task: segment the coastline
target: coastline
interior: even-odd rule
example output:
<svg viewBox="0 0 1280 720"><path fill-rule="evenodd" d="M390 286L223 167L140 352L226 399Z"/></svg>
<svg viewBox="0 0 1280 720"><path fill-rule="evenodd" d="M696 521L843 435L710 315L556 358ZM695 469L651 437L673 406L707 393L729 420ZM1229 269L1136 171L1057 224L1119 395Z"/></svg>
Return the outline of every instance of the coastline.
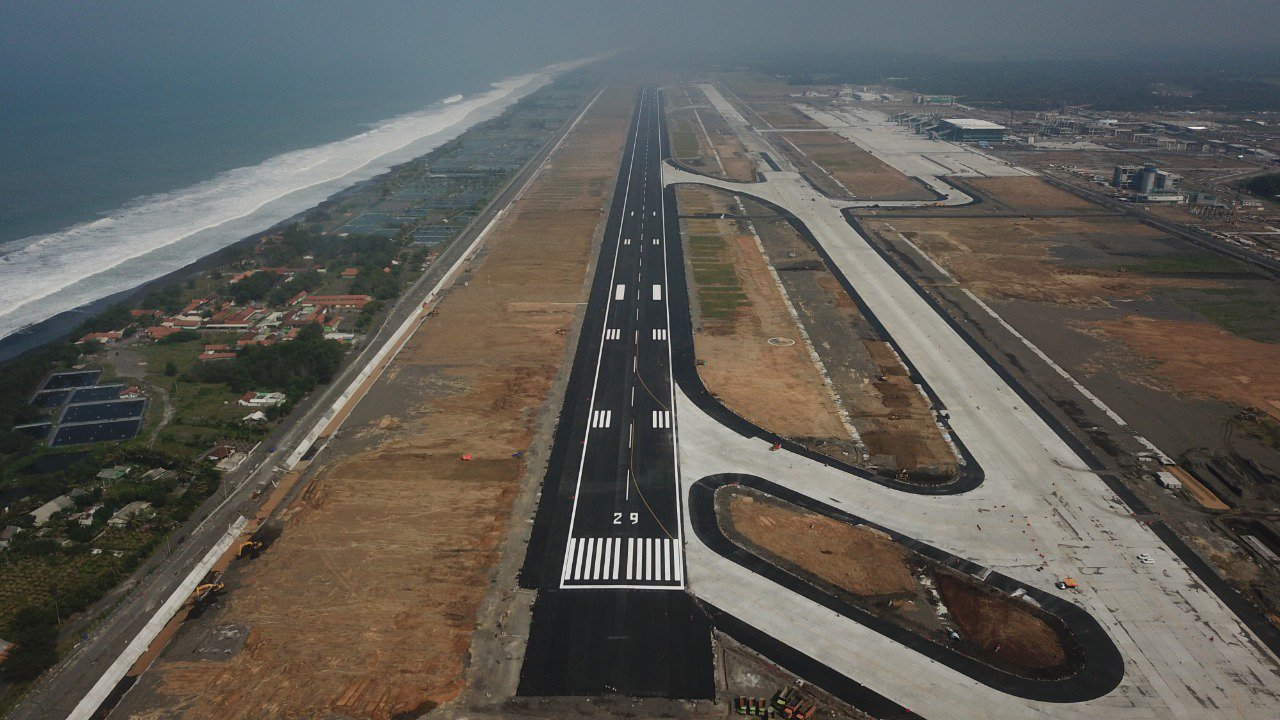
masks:
<svg viewBox="0 0 1280 720"><path fill-rule="evenodd" d="M29 303L50 301L56 306L59 293L83 295L94 291L83 288L94 276L113 272L129 276L115 281L104 277L105 295L73 304L79 297L66 298L56 313L17 328L0 338L0 363L68 337L81 323L113 305L137 299L156 288L181 281L218 263L225 253L299 219L326 202L380 181L397 167L430 154L479 125L503 114L525 97L556 80L566 72L591 62L587 59L551 65L523 75L506 78L493 84L515 83L509 93L485 99L449 125L411 139L397 147L363 161L343 174L291 189L281 195L265 201L243 215L223 218L202 231L178 237L166 244L121 257L111 265L67 283L62 288L14 306L6 313L10 318ZM293 206L286 217L258 217L271 212L270 205L285 203ZM143 277L149 272L135 265L153 257L161 267L153 278ZM453 96L438 102L440 108L449 108L462 102ZM231 239L203 239L201 235L218 233L220 227ZM197 255L202 246L214 246ZM303 196L289 204L289 197ZM323 196L316 193L331 187Z"/></svg>

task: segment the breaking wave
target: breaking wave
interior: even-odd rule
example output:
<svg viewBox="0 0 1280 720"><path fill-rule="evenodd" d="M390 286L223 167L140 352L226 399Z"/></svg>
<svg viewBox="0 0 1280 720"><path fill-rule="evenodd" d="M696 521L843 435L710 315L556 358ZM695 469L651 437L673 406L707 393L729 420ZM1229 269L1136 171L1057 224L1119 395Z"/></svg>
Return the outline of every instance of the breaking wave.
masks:
<svg viewBox="0 0 1280 720"><path fill-rule="evenodd" d="M12 241L0 249L0 338L64 312L129 289L173 271L316 204L341 189L386 171L389 167L424 154L481 121L496 116L519 99L546 84L557 74L582 62L553 65L538 72L512 77L492 85L492 89L471 98L455 95L425 109L388 119L350 138L274 156L257 165L229 170L194 186L138 198L100 219L77 224L60 231Z"/></svg>

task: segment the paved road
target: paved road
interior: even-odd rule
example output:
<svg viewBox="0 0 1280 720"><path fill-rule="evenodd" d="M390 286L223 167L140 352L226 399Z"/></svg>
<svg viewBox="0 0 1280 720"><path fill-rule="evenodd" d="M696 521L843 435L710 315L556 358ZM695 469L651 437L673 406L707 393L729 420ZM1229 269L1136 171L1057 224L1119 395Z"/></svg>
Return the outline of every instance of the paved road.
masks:
<svg viewBox="0 0 1280 720"><path fill-rule="evenodd" d="M657 90L643 89L638 102L606 226L586 316L573 367L522 582L539 589L519 691L526 695L577 695L619 693L632 696L709 697L713 690L708 621L685 592L681 509L674 433L676 426L671 368L669 262L679 262L678 249L668 250L664 199L660 178L665 139Z"/></svg>
<svg viewBox="0 0 1280 720"><path fill-rule="evenodd" d="M224 476L221 491L207 502L177 536L181 538L170 555L155 558L134 576L141 579L121 599L110 615L34 688L10 716L10 720L37 720L66 717L201 557L205 555L238 516L253 514L261 501L251 495L279 478L278 466L323 418L334 402L395 331L421 304L428 293L462 255L475 237L511 203L572 125L566 123L505 187L461 235L444 250L433 266L401 297L375 334L369 337L358 351L351 353L337 379L302 402L291 418L253 451L237 470ZM99 604L93 614L110 609L110 604Z"/></svg>

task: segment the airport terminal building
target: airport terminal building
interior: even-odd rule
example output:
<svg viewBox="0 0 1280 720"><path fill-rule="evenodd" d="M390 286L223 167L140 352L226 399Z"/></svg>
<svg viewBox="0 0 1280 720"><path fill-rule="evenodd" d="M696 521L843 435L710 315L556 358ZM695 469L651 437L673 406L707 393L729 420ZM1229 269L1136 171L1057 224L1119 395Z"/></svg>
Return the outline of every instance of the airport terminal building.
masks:
<svg viewBox="0 0 1280 720"><path fill-rule="evenodd" d="M982 120L963 118L940 119L936 128L937 135L942 139L956 142L1003 142L1007 128L998 124Z"/></svg>

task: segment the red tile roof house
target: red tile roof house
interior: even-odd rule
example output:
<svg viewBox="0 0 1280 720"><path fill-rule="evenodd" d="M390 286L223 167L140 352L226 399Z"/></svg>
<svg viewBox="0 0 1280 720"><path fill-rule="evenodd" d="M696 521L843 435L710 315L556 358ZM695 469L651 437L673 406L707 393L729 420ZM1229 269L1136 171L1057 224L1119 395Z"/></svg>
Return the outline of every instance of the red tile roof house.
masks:
<svg viewBox="0 0 1280 720"><path fill-rule="evenodd" d="M339 277L346 278L355 278L358 274L358 268L348 268L343 270Z"/></svg>
<svg viewBox="0 0 1280 720"><path fill-rule="evenodd" d="M245 329L252 326L256 318L260 316L261 312L258 308L241 308L234 306L230 306L212 315L205 324L205 327L212 329Z"/></svg>
<svg viewBox="0 0 1280 720"><path fill-rule="evenodd" d="M143 331L145 335L154 340L158 340L174 333L180 332L181 328L169 326L154 326L147 328Z"/></svg>
<svg viewBox="0 0 1280 720"><path fill-rule="evenodd" d="M235 359L238 355L234 352L213 352L211 353L203 353L198 356L198 360L203 361L214 361Z"/></svg>
<svg viewBox="0 0 1280 720"><path fill-rule="evenodd" d="M307 298L308 304L323 308L352 308L359 309L372 302L373 298L367 295L312 295Z"/></svg>

